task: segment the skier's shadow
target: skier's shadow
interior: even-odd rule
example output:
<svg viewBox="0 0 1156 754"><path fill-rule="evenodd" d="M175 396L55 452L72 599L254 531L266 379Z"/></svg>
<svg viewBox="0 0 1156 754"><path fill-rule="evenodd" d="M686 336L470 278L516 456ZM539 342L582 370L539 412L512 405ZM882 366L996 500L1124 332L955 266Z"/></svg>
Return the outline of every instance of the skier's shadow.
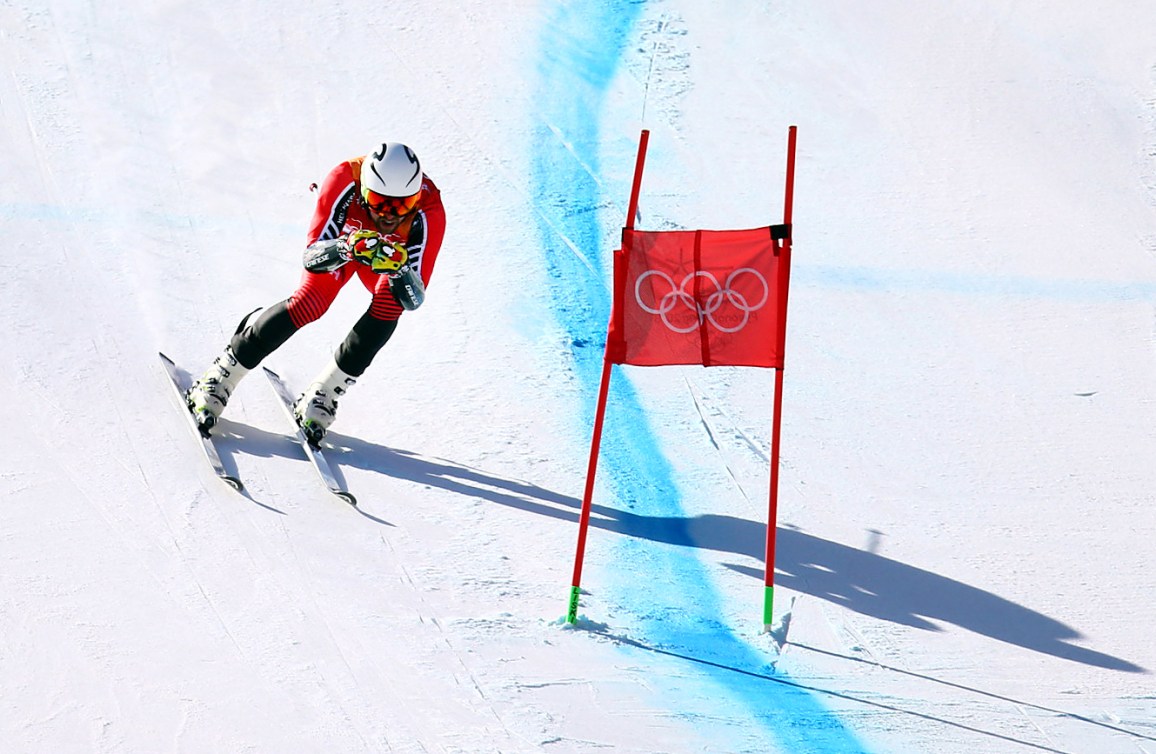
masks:
<svg viewBox="0 0 1156 754"><path fill-rule="evenodd" d="M997 640L1086 665L1132 673L1149 672L1132 662L1074 644L1084 635L1060 621L982 589L871 552L829 541L787 526L778 527L776 539L776 585L838 604L864 615L928 631L942 630L935 622L948 623ZM581 500L522 481L507 479L441 459L434 459L352 438L334 438L343 449L339 462L548 517L577 522ZM762 563L764 559L765 524L732 516L709 514L691 517L646 516L597 504L592 506L591 526L625 536L743 556ZM726 562L728 569L762 580L763 568Z"/></svg>
<svg viewBox="0 0 1156 754"><path fill-rule="evenodd" d="M371 443L361 439L330 433L326 440L333 445L335 452L330 454L331 463L345 465L383 474L398 479L450 491L467 497L483 499L513 507L521 507L536 500L576 507L581 504L575 499L532 484L500 477L446 460L427 457L408 451Z"/></svg>
<svg viewBox="0 0 1156 754"><path fill-rule="evenodd" d="M222 457L227 453L231 455L241 454L267 458L279 457L295 460L305 459L304 451L289 432L271 432L240 422L222 417L214 431Z"/></svg>
<svg viewBox="0 0 1156 754"><path fill-rule="evenodd" d="M236 473L236 462L231 456L239 453L267 458L279 457L297 461L307 461L305 453L294 436L288 432L270 432L242 423L222 418L216 430L219 438L218 446L224 463ZM341 467L347 454L343 446L344 438L332 433L328 442L335 446L326 454L335 480L344 487L348 488ZM390 522L372 515L359 506L354 506L354 510L364 517L382 525L393 526ZM284 512L256 500L247 492L243 494L255 503L280 514Z"/></svg>
<svg viewBox="0 0 1156 754"><path fill-rule="evenodd" d="M331 432L326 435L326 457L336 479L344 485L343 466L358 468L417 483L445 489L469 497L479 497L506 504L513 504L525 498L498 491L504 488L517 495L543 499L566 504L573 500L538 487L503 479L447 461L440 462L409 452L371 443L357 438ZM289 432L272 432L223 418L218 426L223 462L226 454L240 453L266 458L281 457L296 461L305 459L304 451ZM236 464L230 460L225 466L235 468Z"/></svg>

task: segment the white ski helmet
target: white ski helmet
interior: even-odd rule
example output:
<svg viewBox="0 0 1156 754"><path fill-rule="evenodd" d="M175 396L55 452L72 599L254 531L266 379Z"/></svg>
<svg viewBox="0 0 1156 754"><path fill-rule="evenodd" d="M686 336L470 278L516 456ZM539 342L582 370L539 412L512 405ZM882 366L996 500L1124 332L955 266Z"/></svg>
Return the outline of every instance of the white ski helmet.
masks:
<svg viewBox="0 0 1156 754"><path fill-rule="evenodd" d="M423 181L423 175L418 158L408 146L400 143L383 143L379 148L366 156L361 172L362 188L383 196L394 197L408 197L420 192Z"/></svg>

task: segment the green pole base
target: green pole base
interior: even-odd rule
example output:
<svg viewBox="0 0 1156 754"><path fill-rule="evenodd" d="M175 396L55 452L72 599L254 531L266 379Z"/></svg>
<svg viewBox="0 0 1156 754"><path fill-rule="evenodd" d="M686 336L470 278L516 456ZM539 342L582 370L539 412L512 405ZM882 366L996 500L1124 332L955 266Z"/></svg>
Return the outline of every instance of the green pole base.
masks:
<svg viewBox="0 0 1156 754"><path fill-rule="evenodd" d="M577 614L579 602L580 586L572 586L570 592L569 602L566 621L571 624L575 624L577 620Z"/></svg>
<svg viewBox="0 0 1156 754"><path fill-rule="evenodd" d="M764 604L763 615L764 631L770 632L773 622L773 613L774 591L773 585L766 585L764 592Z"/></svg>

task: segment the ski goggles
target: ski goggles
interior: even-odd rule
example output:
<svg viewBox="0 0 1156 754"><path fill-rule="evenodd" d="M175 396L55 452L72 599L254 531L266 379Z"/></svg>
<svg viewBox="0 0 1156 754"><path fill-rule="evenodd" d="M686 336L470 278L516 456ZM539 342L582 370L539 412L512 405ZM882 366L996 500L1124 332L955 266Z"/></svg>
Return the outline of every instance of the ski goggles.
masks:
<svg viewBox="0 0 1156 754"><path fill-rule="evenodd" d="M402 217L409 214L416 208L420 201L421 191L406 197L397 197L381 195L367 188L362 187L362 196L365 203L374 214L387 216Z"/></svg>

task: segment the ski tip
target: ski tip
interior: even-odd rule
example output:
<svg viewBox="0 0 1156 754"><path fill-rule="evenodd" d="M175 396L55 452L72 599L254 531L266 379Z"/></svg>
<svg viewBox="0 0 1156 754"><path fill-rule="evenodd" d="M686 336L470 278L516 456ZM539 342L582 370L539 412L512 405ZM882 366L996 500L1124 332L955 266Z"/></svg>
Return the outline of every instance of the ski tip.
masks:
<svg viewBox="0 0 1156 754"><path fill-rule="evenodd" d="M235 490L239 492L243 491L243 484L240 479L230 476L222 476L221 478L224 482Z"/></svg>
<svg viewBox="0 0 1156 754"><path fill-rule="evenodd" d="M346 491L335 491L334 494L338 497L346 502L352 506L357 507L357 501L355 497L350 493Z"/></svg>

